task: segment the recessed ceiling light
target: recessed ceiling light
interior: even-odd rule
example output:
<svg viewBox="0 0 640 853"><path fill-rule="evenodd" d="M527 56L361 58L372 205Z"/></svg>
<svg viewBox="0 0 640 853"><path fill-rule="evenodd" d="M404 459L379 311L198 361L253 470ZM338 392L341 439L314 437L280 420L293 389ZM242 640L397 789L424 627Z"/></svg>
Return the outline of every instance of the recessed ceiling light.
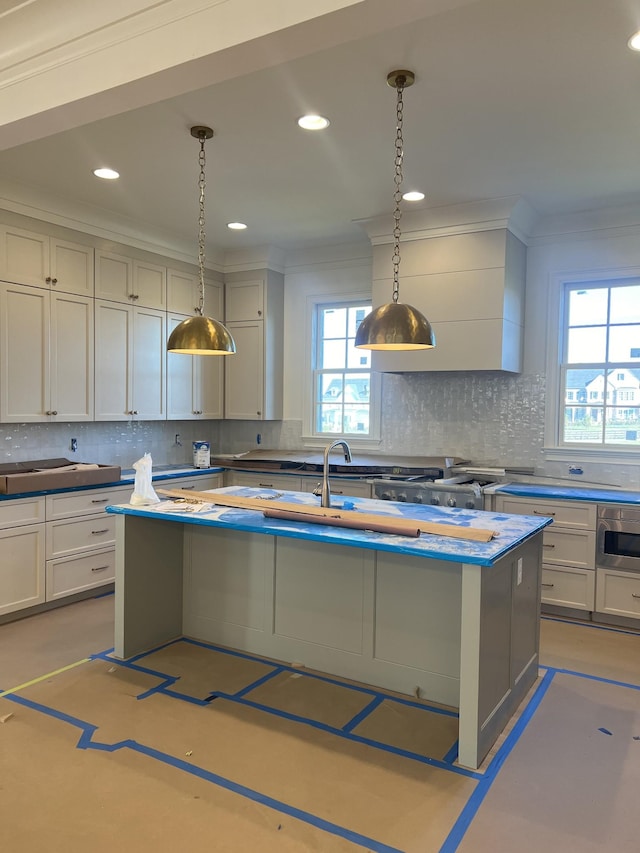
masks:
<svg viewBox="0 0 640 853"><path fill-rule="evenodd" d="M410 191L403 194L402 197L405 201L414 202L423 200L425 198L425 194L419 191Z"/></svg>
<svg viewBox="0 0 640 853"><path fill-rule="evenodd" d="M326 117L318 115L306 115L299 118L297 123L302 128L308 130L321 130L327 128L330 123Z"/></svg>
<svg viewBox="0 0 640 853"><path fill-rule="evenodd" d="M229 223L228 223L227 227L232 230L245 230L247 227L247 225L243 223L239 222L231 222Z"/></svg>
<svg viewBox="0 0 640 853"><path fill-rule="evenodd" d="M631 37L628 42L628 47L633 50L640 51L640 30L633 35Z"/></svg>
<svg viewBox="0 0 640 853"><path fill-rule="evenodd" d="M93 174L97 177L107 180L114 180L120 177L119 173L113 169L107 168L98 168L93 171Z"/></svg>

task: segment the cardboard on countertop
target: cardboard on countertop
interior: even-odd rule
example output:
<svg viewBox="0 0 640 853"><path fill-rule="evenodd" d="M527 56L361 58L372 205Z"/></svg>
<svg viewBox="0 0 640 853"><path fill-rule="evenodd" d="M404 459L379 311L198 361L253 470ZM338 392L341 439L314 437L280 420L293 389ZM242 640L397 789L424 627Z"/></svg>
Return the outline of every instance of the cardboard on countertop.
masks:
<svg viewBox="0 0 640 853"><path fill-rule="evenodd" d="M83 465L93 463L76 463L63 457L3 464L0 467L0 494L20 494L85 486L116 482L121 479L121 466L116 466L96 464L95 467L83 467Z"/></svg>

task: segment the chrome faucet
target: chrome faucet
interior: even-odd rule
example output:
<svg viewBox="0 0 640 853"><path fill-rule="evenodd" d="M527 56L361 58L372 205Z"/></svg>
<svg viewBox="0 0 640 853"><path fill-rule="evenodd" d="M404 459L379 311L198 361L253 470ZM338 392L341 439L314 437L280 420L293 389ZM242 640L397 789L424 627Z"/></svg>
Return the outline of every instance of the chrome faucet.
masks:
<svg viewBox="0 0 640 853"><path fill-rule="evenodd" d="M329 454L331 450L339 446L343 447L345 462L351 463L352 459L350 448L347 442L343 440L337 440L325 448L324 452L323 475L323 479L314 490L313 494L321 497L321 507L331 507L331 497L328 472L329 472Z"/></svg>

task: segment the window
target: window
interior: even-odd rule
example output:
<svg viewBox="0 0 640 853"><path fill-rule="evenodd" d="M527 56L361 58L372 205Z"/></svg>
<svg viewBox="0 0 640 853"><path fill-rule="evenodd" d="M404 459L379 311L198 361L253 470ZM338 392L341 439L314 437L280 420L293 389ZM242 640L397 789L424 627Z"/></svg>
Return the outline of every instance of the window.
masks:
<svg viewBox="0 0 640 853"><path fill-rule="evenodd" d="M631 408L628 404L640 400L640 284L634 280L572 284L565 285L562 353L560 377L560 410L559 427L560 443L566 447L575 446L601 448L637 448L640 444L640 406Z"/></svg>
<svg viewBox="0 0 640 853"><path fill-rule="evenodd" d="M342 302L316 304L314 317L315 333L314 338L312 435L319 436L346 437L367 439L377 437L376 382L372 379L371 366L371 355L369 351L356 349L354 345L356 331L361 321L371 310L371 304L363 300Z"/></svg>

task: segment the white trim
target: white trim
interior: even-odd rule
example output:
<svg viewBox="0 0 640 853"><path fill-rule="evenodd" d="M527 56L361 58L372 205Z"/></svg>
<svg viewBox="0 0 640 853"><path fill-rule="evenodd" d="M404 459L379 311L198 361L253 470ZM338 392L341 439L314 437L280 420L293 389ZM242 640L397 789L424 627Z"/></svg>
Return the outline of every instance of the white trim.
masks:
<svg viewBox="0 0 640 853"><path fill-rule="evenodd" d="M565 308L563 300L565 285L576 285L583 282L590 285L599 282L610 286L612 282L621 282L627 279L640 279L640 266L632 267L594 269L552 273L550 277L548 294L546 378L547 387L545 402L545 445L542 452L546 461L568 461L588 459L589 462L637 461L639 451L637 447L628 448L587 445L561 444L559 419L560 405L561 343L563 339L565 324Z"/></svg>
<svg viewBox="0 0 640 853"><path fill-rule="evenodd" d="M308 295L306 299L304 341L304 382L302 424L302 440L306 447L324 447L328 439L344 439L362 449L376 449L381 443L381 383L380 374L371 369L370 416L370 435L360 438L351 434L333 434L319 435L314 432L313 425L314 398L313 377L313 355L315 351L316 341L314 337L314 322L317 305L345 303L361 301L371 304L371 296L369 292L358 291L354 292L329 293Z"/></svg>

